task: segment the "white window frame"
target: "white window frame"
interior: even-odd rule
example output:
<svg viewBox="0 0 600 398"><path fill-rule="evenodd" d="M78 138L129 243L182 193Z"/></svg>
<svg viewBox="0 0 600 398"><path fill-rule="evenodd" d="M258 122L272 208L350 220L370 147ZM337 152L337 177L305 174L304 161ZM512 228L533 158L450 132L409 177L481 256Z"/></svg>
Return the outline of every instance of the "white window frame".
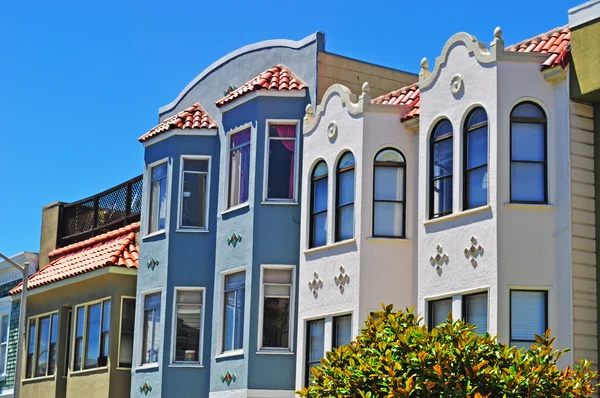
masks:
<svg viewBox="0 0 600 398"><path fill-rule="evenodd" d="M147 165L144 178L144 188L146 192L144 202L145 205L142 217L145 218L145 224L144 231L145 235L142 239L162 234L164 234L169 225L169 221L171 193L170 185L171 177L171 168L169 164L169 157L165 157ZM150 205L152 189L151 191L152 181L151 182L152 173L152 169L164 163L166 163L167 167L166 182L166 195L167 193L165 220L165 227L156 231L150 232Z"/></svg>
<svg viewBox="0 0 600 398"><path fill-rule="evenodd" d="M134 359L137 369L152 368L157 368L160 366L162 353L164 344L162 339L163 325L159 325L158 330L155 330L155 333L159 333L159 355L157 362L143 363L143 344L144 334L143 330L145 306L145 297L151 294L160 293L161 306L160 313L161 324L164 324L164 293L162 289L158 288L159 289L153 289L141 292L139 302L136 302L136 313L140 315L136 325L137 329L137 346L136 354L137 358Z"/></svg>
<svg viewBox="0 0 600 398"><path fill-rule="evenodd" d="M116 362L116 370L131 370L131 367L124 367L120 366L121 341L122 332L123 316L123 308L125 300L134 300L134 304L138 303L135 296L121 296L120 302L119 315L119 325L118 344L118 348ZM135 358L134 352L134 348L132 344L132 365L133 367L134 356ZM134 322L134 329L135 327L135 320ZM134 312L135 310L135 304L134 306ZM135 331L134 333L134 339L135 337ZM112 312L112 307L111 310Z"/></svg>
<svg viewBox="0 0 600 398"><path fill-rule="evenodd" d="M28 317L26 323L27 327L24 351L24 367L23 371L25 372L23 379L28 380L39 379L56 379L58 369L57 362L58 364L59 341L60 322L61 322L59 310L53 311ZM58 316L57 321L58 325L56 346L57 358L55 365L54 375L36 376L35 374L39 349L38 345L39 327L39 320L42 318L49 317L50 319L49 342L50 341L52 325L52 317L55 313ZM34 343L34 348L32 368L32 375L28 378L26 374L27 360L30 337L30 325L32 319L36 320Z"/></svg>
<svg viewBox="0 0 600 398"><path fill-rule="evenodd" d="M100 338L99 343L99 355L102 342L102 330L104 302L106 301L110 302L111 317L113 310L113 305L111 296L110 296L79 304L73 307L72 312L72 327L71 356L69 369L69 373L87 372L99 369L104 369L108 368L110 361L107 361L107 366L100 366L93 368L85 369L85 363L87 344L87 335L89 311L89 307L96 304L101 304L100 308L101 318L99 330L99 334ZM77 337L77 310L82 307L84 308L83 334L82 351L82 360L81 369L75 369L75 344ZM110 356L110 343L113 337L112 329L110 326L110 319L109 321L109 358Z"/></svg>
<svg viewBox="0 0 600 398"><path fill-rule="evenodd" d="M226 133L225 154L223 161L224 161L224 169L225 183L223 189L224 190L222 206L222 213L231 212L244 207L248 207L253 195L251 195L250 187L250 183L252 180L252 170L253 148L253 138L255 134L255 130L252 125L251 121L236 128L231 130ZM248 129L250 129L250 151L249 186L248 199L246 202L233 206L229 207L229 199L230 183L229 179L230 165L231 136ZM254 141L254 146L256 145Z"/></svg>
<svg viewBox="0 0 600 398"><path fill-rule="evenodd" d="M170 366L177 367L203 367L203 345L205 329L205 316L206 294L206 287L176 286L173 289L173 310L171 334L172 338L170 351ZM201 293L202 301L200 309L200 329L198 355L198 361L178 361L175 359L176 351L177 327L177 295L178 291L200 291Z"/></svg>
<svg viewBox="0 0 600 398"><path fill-rule="evenodd" d="M11 317L12 303L9 296L4 298L0 299L0 327L1 325L1 320L3 316L8 315L8 321L6 333L7 335L7 340L6 345L5 354L4 358L0 358L0 360L4 360L4 372L0 374L0 382L6 377L6 369L8 357L8 351L10 340L10 336L11 326L10 328Z"/></svg>
<svg viewBox="0 0 600 398"><path fill-rule="evenodd" d="M248 285L249 275L245 266L243 266L220 272L219 310L219 314L217 344L217 351L216 358L222 358L236 356L242 356L247 345L242 344L243 349L239 349L230 351L224 351L224 340L223 342L224 324L225 320L223 314L225 303L225 277L228 275L246 271L245 282L244 319L245 324L247 320L247 316L248 299L249 289ZM244 329L245 325L243 325Z"/></svg>
<svg viewBox="0 0 600 398"><path fill-rule="evenodd" d="M512 341L512 291L541 292L545 293L546 305L546 329L552 328L552 315L551 311L552 303L552 291L550 287L540 286L529 286L510 285L508 288L508 301L509 299L508 312L509 327L508 338L508 345L511 345Z"/></svg>
<svg viewBox="0 0 600 398"><path fill-rule="evenodd" d="M177 232L209 232L209 221L210 223L209 215L210 201L211 165L211 156L205 155L180 155L180 162L179 185L177 223ZM208 161L206 190L205 207L205 227L185 226L182 225L183 199L183 191L184 167L185 160L204 160ZM191 173L201 174L201 172L193 172Z"/></svg>
<svg viewBox="0 0 600 398"><path fill-rule="evenodd" d="M294 350L293 341L295 312L294 314L296 282L296 265L286 265L262 264L260 270L259 308L259 327L257 335L257 344L258 350L257 354L293 354ZM283 270L289 270L291 273L290 298L289 329L288 348L263 347L262 337L264 321L264 269Z"/></svg>
<svg viewBox="0 0 600 398"><path fill-rule="evenodd" d="M483 293L487 294L487 318L488 331L490 331L490 290L489 286L472 289L464 290L449 293L444 295L424 297L425 302L424 319L425 325L429 330L430 322L430 302L433 302L448 299L452 299L452 318L455 320L459 319L464 320L463 307L463 297Z"/></svg>
<svg viewBox="0 0 600 398"><path fill-rule="evenodd" d="M299 156L300 136L300 120L294 119L265 119L265 142L263 184L263 203L294 204L298 203ZM271 125L291 125L295 126L294 165L293 199L271 198L268 197L268 186L269 164L269 156L270 144L269 129Z"/></svg>

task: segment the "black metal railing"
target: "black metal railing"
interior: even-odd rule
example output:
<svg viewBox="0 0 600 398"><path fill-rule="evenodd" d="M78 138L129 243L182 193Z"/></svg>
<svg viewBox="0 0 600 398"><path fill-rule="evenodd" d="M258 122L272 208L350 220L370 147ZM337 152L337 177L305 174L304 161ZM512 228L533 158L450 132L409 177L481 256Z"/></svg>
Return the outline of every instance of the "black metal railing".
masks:
<svg viewBox="0 0 600 398"><path fill-rule="evenodd" d="M140 220L142 197L142 177L141 175L108 190L77 202L61 205L59 218L57 247L61 247L81 241L106 232L120 228Z"/></svg>

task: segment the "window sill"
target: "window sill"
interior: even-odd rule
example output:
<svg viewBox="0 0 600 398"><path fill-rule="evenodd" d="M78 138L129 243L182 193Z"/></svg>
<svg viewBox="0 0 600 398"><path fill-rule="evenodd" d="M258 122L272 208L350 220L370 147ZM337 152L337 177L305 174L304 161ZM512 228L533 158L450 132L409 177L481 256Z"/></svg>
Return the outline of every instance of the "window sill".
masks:
<svg viewBox="0 0 600 398"><path fill-rule="evenodd" d="M294 355L294 352L287 350L260 350L255 353L258 355Z"/></svg>
<svg viewBox="0 0 600 398"><path fill-rule="evenodd" d="M163 230L156 231L147 235L146 235L141 239L144 240L149 239L155 237L163 235L166 235L166 231L165 229L161 229Z"/></svg>
<svg viewBox="0 0 600 398"><path fill-rule="evenodd" d="M244 355L244 352L242 348L241 350L237 350L224 352L216 356L215 359L219 359L235 357L240 357Z"/></svg>
<svg viewBox="0 0 600 398"><path fill-rule="evenodd" d="M508 209L513 209L536 210L543 210L541 211L554 210L555 206L551 204L540 204L518 203L514 203L508 202L504 204L504 207Z"/></svg>
<svg viewBox="0 0 600 398"><path fill-rule="evenodd" d="M267 200L269 199L266 200L261 202L262 205L281 205L296 206L300 204L296 201L291 201L279 200L281 201L275 200Z"/></svg>
<svg viewBox="0 0 600 398"><path fill-rule="evenodd" d="M23 384L39 382L44 381L48 381L53 380L55 379L55 375L50 375L52 376L47 376L33 377L25 379L23 379Z"/></svg>
<svg viewBox="0 0 600 398"><path fill-rule="evenodd" d="M244 208L249 207L249 202L245 202L245 203L231 207L221 212L221 215L226 215L232 213L236 211Z"/></svg>
<svg viewBox="0 0 600 398"><path fill-rule="evenodd" d="M403 238L383 237L370 237L366 239L369 242L378 243L399 244L411 244L412 240L407 238Z"/></svg>
<svg viewBox="0 0 600 398"><path fill-rule="evenodd" d="M116 367L116 370L123 371L131 371L132 368L130 367Z"/></svg>
<svg viewBox="0 0 600 398"><path fill-rule="evenodd" d="M145 364L138 367L134 370L137 371L154 370L159 368L159 364L157 363L151 363L149 364Z"/></svg>
<svg viewBox="0 0 600 398"><path fill-rule="evenodd" d="M491 205L489 204L487 205L463 211L445 216L437 218L424 221L422 225L426 226L435 224L468 216L475 214L484 212L491 211Z"/></svg>
<svg viewBox="0 0 600 398"><path fill-rule="evenodd" d="M174 368L201 368L205 367L201 364L199 363L173 363L169 364L169 367Z"/></svg>
<svg viewBox="0 0 600 398"><path fill-rule="evenodd" d="M94 368L81 370L75 371L69 371L69 375L77 376L78 375L92 373L96 372L100 373L106 371L108 371L108 366L102 366L104 367L100 367Z"/></svg>
<svg viewBox="0 0 600 398"><path fill-rule="evenodd" d="M325 245L313 248L307 249L304 252L304 254L311 254L317 252L331 249L356 243L356 238L351 238L353 239L349 239Z"/></svg>
<svg viewBox="0 0 600 398"><path fill-rule="evenodd" d="M175 232L180 233L209 233L209 230L205 228L180 228L175 231Z"/></svg>

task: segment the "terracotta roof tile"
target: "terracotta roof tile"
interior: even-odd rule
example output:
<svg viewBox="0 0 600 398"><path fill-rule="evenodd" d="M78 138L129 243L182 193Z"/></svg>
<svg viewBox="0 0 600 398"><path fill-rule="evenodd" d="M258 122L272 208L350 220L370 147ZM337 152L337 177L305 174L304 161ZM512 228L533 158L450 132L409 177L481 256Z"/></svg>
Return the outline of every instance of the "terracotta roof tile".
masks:
<svg viewBox="0 0 600 398"><path fill-rule="evenodd" d="M139 229L140 223L138 222L123 228L100 235L87 240L52 251L48 256L57 258L28 278L28 290L82 274L108 266L118 266L130 268L138 268L138 247L135 240L135 234ZM16 294L22 292L22 283L11 290L9 294Z"/></svg>
<svg viewBox="0 0 600 398"><path fill-rule="evenodd" d="M217 129L217 124L211 117L198 103L191 106L171 117L166 119L148 132L139 138L139 141L142 142L168 131L176 128L183 129Z"/></svg>
<svg viewBox="0 0 600 398"><path fill-rule="evenodd" d="M256 77L252 79L239 88L234 89L223 98L216 102L216 107L221 107L251 92L265 89L270 90L287 91L300 90L309 86L295 75L286 67L282 65L277 65L265 71Z"/></svg>
<svg viewBox="0 0 600 398"><path fill-rule="evenodd" d="M545 33L506 48L507 51L516 52L535 52L550 55L542 65L540 69L545 69L560 65L564 68L567 66L570 60L569 53L569 45L571 38L571 33L568 26L556 28L546 33Z"/></svg>
<svg viewBox="0 0 600 398"><path fill-rule="evenodd" d="M411 85L397 90L396 90L384 95L375 98L370 101L374 104L389 105L410 105L412 108L407 114L402 117L402 121L416 117L419 115L420 103L420 92L418 82Z"/></svg>

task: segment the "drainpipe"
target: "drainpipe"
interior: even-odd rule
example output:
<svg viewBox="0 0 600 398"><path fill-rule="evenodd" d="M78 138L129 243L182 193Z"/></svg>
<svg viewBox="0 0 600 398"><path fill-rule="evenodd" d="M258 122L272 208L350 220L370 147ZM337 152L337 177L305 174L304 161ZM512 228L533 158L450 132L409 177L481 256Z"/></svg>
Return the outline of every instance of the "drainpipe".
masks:
<svg viewBox="0 0 600 398"><path fill-rule="evenodd" d="M23 266L18 264L9 258L0 253L0 258L4 259L9 264L20 271L23 276L20 309L20 318L18 330L18 339L16 363L13 396L16 398L20 397L21 378L22 368L21 370L22 358L22 352L24 345L26 326L26 309L27 287L29 268L29 263L25 262Z"/></svg>

